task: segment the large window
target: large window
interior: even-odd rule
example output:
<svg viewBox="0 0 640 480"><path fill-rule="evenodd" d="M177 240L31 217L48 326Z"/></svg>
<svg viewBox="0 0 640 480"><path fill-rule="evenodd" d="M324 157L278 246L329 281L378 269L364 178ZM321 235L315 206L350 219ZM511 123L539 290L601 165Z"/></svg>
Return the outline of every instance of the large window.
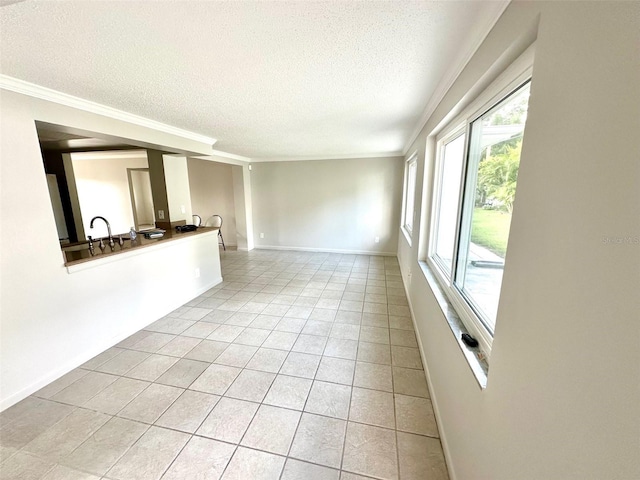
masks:
<svg viewBox="0 0 640 480"><path fill-rule="evenodd" d="M436 138L437 149L432 218L429 247L429 260L453 305L470 332L480 341L485 351L489 351L495 326L516 187L529 98L530 72L520 75L504 88L482 104L476 103L471 109L446 127Z"/></svg>
<svg viewBox="0 0 640 480"><path fill-rule="evenodd" d="M410 238L412 236L415 211L415 190L416 182L417 160L417 154L413 154L406 163L405 174L405 197L403 213L403 227Z"/></svg>

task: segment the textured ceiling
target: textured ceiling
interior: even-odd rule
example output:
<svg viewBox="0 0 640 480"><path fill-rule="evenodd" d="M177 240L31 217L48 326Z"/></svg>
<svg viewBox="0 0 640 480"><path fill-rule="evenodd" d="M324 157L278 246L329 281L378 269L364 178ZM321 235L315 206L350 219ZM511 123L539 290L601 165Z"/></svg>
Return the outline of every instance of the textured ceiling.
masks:
<svg viewBox="0 0 640 480"><path fill-rule="evenodd" d="M218 139L215 149L252 158L315 158L399 153L404 149L439 84L466 58L496 18L500 3L485 1L374 1L284 2L142 1L128 2L69 1L55 2L28 1L0 7L0 73Z"/></svg>

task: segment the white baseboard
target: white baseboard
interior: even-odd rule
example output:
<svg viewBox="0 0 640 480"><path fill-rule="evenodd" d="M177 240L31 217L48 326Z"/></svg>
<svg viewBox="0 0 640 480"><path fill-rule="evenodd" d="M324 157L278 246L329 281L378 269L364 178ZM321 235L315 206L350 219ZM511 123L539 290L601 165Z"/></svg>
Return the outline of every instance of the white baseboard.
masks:
<svg viewBox="0 0 640 480"><path fill-rule="evenodd" d="M256 245L253 250L286 250L310 252L325 253L355 254L385 256L396 256L398 252L385 252L361 250L339 249L320 248L310 247L282 246Z"/></svg>
<svg viewBox="0 0 640 480"><path fill-rule="evenodd" d="M112 347L136 332L155 322L159 318L145 318L132 325L125 331L121 332L115 336L105 340L92 348L76 356L65 364L46 374L35 382L19 391L7 397L0 400L0 412L10 407L76 368L83 364L97 355ZM222 277L218 277L203 287L196 290L192 298L199 296L222 282ZM174 310L187 303L190 299L184 300L180 299L172 303L172 307L168 309L165 315Z"/></svg>
<svg viewBox="0 0 640 480"><path fill-rule="evenodd" d="M457 480L447 440L446 435L442 428L443 423L438 406L437 397L434 390L424 352L422 340L417 327L416 318L412 305L411 300L405 281L405 273L402 269L402 263L399 262L401 273L402 281L409 307L413 326L415 332L419 350L425 373L430 394L430 398L434 412L447 469L450 480Z"/></svg>

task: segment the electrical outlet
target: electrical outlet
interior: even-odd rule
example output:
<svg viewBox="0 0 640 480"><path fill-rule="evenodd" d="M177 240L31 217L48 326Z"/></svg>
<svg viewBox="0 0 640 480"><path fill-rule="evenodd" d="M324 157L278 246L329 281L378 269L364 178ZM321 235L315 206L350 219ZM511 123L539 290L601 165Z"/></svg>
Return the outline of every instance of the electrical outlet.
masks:
<svg viewBox="0 0 640 480"><path fill-rule="evenodd" d="M181 213L184 214L186 213L186 209L184 205L181 205Z"/></svg>
<svg viewBox="0 0 640 480"><path fill-rule="evenodd" d="M199 278L200 276L200 268L195 268L194 275L195 278Z"/></svg>
<svg viewBox="0 0 640 480"><path fill-rule="evenodd" d="M158 217L160 220L164 220L165 216L164 210L158 210Z"/></svg>
<svg viewBox="0 0 640 480"><path fill-rule="evenodd" d="M379 243L379 239L380 240L378 236L376 236L374 240L376 242L374 243Z"/></svg>
<svg viewBox="0 0 640 480"><path fill-rule="evenodd" d="M260 238L263 239L264 237L264 233L260 233Z"/></svg>

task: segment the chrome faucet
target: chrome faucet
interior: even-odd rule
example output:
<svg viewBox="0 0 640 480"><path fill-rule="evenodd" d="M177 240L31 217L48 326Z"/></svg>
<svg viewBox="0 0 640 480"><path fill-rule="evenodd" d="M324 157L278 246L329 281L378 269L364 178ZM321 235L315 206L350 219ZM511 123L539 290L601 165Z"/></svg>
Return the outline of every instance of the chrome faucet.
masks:
<svg viewBox="0 0 640 480"><path fill-rule="evenodd" d="M90 227L92 230L94 222L97 219L104 221L107 227L109 240L109 245L112 251L114 250L115 244L115 243L112 236L111 228L109 223L104 217L100 216L97 216L93 217L90 223ZM100 242L101 249L103 249L102 239Z"/></svg>

